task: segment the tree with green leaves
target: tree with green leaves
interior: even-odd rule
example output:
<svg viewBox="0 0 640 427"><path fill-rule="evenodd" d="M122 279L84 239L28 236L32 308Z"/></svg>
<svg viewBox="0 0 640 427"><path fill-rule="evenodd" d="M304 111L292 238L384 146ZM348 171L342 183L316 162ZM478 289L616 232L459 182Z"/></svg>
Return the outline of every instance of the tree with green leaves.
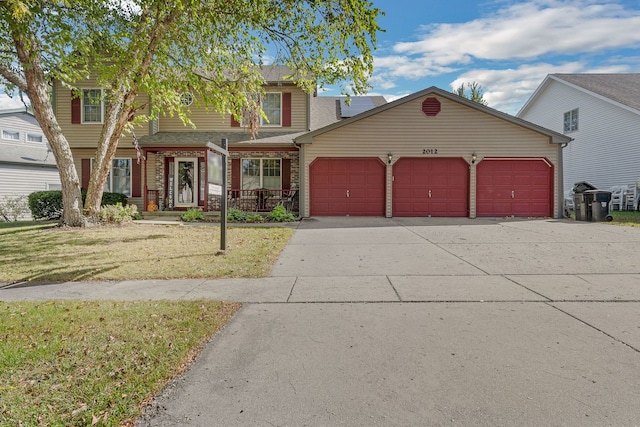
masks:
<svg viewBox="0 0 640 427"><path fill-rule="evenodd" d="M484 91L481 85L476 82L466 83L462 83L458 88L453 91L457 95L478 103L484 105L488 105L487 101L484 98Z"/></svg>
<svg viewBox="0 0 640 427"><path fill-rule="evenodd" d="M261 92L263 84L258 68L271 57L271 63L291 67L292 76L303 89L310 92L319 86L340 84L344 93L360 94L367 92L377 34L381 30L376 20L382 12L365 0L133 0L1 0L0 6L0 82L9 93L16 90L28 96L33 112L49 141L60 172L63 196L63 223L72 226L83 226L98 213L104 185L121 136L135 126L156 118L161 114L176 114L189 124L186 107L180 102L181 93L198 92L198 102L209 110L241 118L246 111L258 111L255 94ZM50 83L55 80L79 94L77 84L89 78L95 79L97 85L105 89L105 117L94 158L85 204L81 206L80 183L69 144L57 122L49 95ZM150 106L142 104L140 94L148 95L153 102ZM255 132L255 125L248 131Z"/></svg>

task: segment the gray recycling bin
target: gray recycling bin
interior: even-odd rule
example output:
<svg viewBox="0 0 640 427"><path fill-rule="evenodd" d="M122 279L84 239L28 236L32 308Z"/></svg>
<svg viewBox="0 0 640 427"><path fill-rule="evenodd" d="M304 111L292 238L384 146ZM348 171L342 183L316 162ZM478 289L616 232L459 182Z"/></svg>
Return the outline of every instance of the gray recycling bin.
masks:
<svg viewBox="0 0 640 427"><path fill-rule="evenodd" d="M591 207L593 195L585 192L579 193L574 193L574 203L575 219L578 221L592 221L592 211Z"/></svg>
<svg viewBox="0 0 640 427"><path fill-rule="evenodd" d="M611 192L603 190L589 190L584 192L585 198L589 197L590 201L589 205L591 212L591 221L612 221L612 217L609 213L609 204L611 200Z"/></svg>
<svg viewBox="0 0 640 427"><path fill-rule="evenodd" d="M593 206L595 195L594 191L598 192L599 190L588 182L583 181L575 183L572 189L574 193L574 203L575 219L578 221L593 221ZM597 215L601 215L599 211ZM609 200L610 198L610 192L609 194ZM608 215L608 209L606 213Z"/></svg>

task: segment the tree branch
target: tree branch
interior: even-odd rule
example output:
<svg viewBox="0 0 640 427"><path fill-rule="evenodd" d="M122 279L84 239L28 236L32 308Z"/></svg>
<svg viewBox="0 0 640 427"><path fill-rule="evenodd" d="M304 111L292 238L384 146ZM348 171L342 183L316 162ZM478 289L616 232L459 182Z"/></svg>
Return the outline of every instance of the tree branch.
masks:
<svg viewBox="0 0 640 427"><path fill-rule="evenodd" d="M27 92L27 81L13 70L9 68L2 64L0 64L0 75L24 92Z"/></svg>

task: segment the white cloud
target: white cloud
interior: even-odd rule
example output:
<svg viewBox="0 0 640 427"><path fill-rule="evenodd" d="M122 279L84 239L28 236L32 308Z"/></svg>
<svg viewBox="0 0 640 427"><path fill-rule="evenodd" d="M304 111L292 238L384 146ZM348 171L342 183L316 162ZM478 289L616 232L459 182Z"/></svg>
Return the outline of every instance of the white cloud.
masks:
<svg viewBox="0 0 640 427"><path fill-rule="evenodd" d="M490 13L471 21L460 23L439 23L420 27L416 41L397 43L391 47L390 56L378 55L374 62L375 75L372 81L375 90L405 92L400 80L408 84L422 79L437 80L448 74L460 73L451 84L452 89L464 82L476 82L483 86L485 98L492 107L514 114L549 73L619 72L640 72L640 59L636 56L640 44L640 10L627 8L615 0L540 0L518 1L493 0L482 5L495 8ZM421 88L431 86L434 82L428 81ZM602 57L607 57L606 65L602 65Z"/></svg>
<svg viewBox="0 0 640 427"><path fill-rule="evenodd" d="M472 59L493 60L532 59L549 54L570 54L594 52L610 49L640 46L640 11L626 9L616 4L595 4L591 1L583 0L564 1L552 0L537 0L524 3L517 3L499 11L493 16L458 24L437 24L425 27L426 32L420 41L396 43L393 49L397 54L428 58L434 65L444 67L456 64L468 64Z"/></svg>
<svg viewBox="0 0 640 427"><path fill-rule="evenodd" d="M584 62L569 62L557 65L546 63L526 64L514 69L493 70L489 69L478 69L470 70L462 74L450 84L452 90L464 83L476 82L481 85L484 91L484 98L490 107L515 115L521 106L533 93L547 75L557 73L582 73L586 72L597 73L620 73L630 71L626 65L615 65L595 67L588 67Z"/></svg>

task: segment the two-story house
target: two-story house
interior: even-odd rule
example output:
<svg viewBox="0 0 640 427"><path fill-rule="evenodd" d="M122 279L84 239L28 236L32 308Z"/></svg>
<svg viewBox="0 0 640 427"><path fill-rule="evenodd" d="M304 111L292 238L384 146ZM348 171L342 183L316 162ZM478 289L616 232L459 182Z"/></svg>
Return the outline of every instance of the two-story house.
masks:
<svg viewBox="0 0 640 427"><path fill-rule="evenodd" d="M265 93L260 102L267 119L261 119L258 137L251 139L246 129L231 114L223 115L195 106L194 99L198 94L184 93L181 101L191 108L189 117L196 129L187 126L177 117L160 117L147 127L134 129L143 156L139 160L132 136L125 136L121 140L104 190L123 193L143 211L154 205L163 210L184 210L195 207L205 210L218 210L221 197L207 185L207 143L219 144L223 138L227 139L229 152L228 183L231 205L246 210L269 211L276 204L295 195L300 185L299 156L300 146L294 143L294 138L312 130L348 117L386 102L383 97L355 97L352 106L346 106L343 97L321 97L306 93L287 77L291 70L280 66L266 66L261 71L265 81ZM103 121L104 105L99 100L100 89L91 80L79 84L83 96L74 98L72 92L56 84L54 92L56 114L71 147L82 182L82 188L87 188L95 147ZM142 96L141 103L149 101Z"/></svg>
<svg viewBox="0 0 640 427"><path fill-rule="evenodd" d="M60 190L60 179L55 159L48 146L47 140L34 116L23 108L0 111L0 197L25 197L34 191Z"/></svg>
<svg viewBox="0 0 640 427"><path fill-rule="evenodd" d="M145 129L136 130L143 156L139 164L131 137L121 139L107 184L108 190L125 193L143 211L157 204L163 210L183 210L193 207L217 211L221 194L209 185L209 143L219 144L224 137L228 142L229 156L227 181L229 205L245 210L268 211L293 195L299 196L297 206L301 216L351 216L532 217L559 217L563 215L562 178L562 147L571 141L570 137L468 100L434 86L387 104L382 97L358 97L348 106L342 98L316 96L304 92L284 76L291 72L281 66L264 67L265 92L260 104L269 120L262 122L257 139L251 139L245 129L231 116L192 107L190 117L196 128L186 128L178 118L161 117ZM69 90L57 90L56 103L58 118L70 142L85 188L88 182L91 160L100 129L103 109L91 92L101 90L87 82L82 85L83 97L74 101ZM189 105L197 94L183 94L182 101Z"/></svg>
<svg viewBox="0 0 640 427"><path fill-rule="evenodd" d="M574 139L563 151L564 165L564 190L570 190L576 182L586 181L600 189L635 184L640 178L640 143L640 72L631 74L552 74L548 75L521 109L517 115L524 119L564 134Z"/></svg>

